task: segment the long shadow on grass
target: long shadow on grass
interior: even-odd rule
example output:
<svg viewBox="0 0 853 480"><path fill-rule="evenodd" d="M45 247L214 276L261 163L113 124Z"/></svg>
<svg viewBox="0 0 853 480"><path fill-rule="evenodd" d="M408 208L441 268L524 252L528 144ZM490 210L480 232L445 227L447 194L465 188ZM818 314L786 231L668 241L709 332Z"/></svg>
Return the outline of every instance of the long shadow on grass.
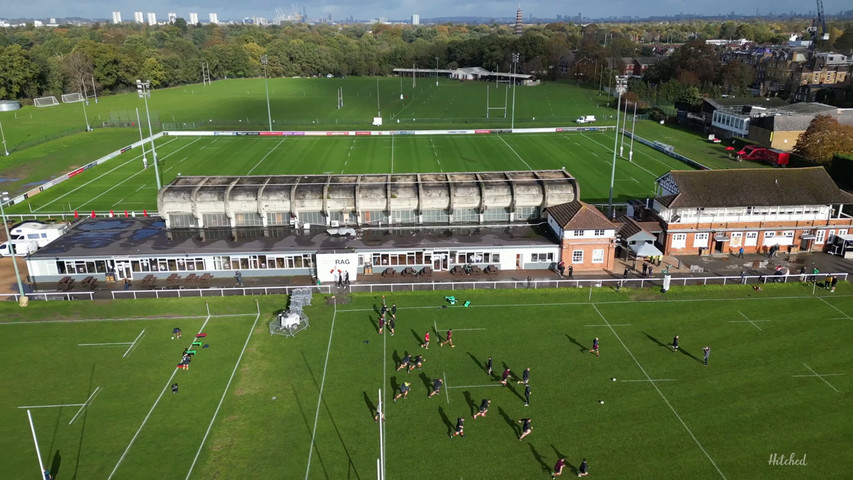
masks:
<svg viewBox="0 0 853 480"><path fill-rule="evenodd" d="M87 406L83 412L81 420L81 430L77 453L75 461L74 472L72 478L76 480L77 476L84 443L84 436L86 428L89 409ZM50 470L55 479L58 474L61 461L61 457L58 449L53 461L56 464L51 466ZM92 391L92 387L94 382L95 365L93 363L90 374L89 391Z"/></svg>
<svg viewBox="0 0 853 480"><path fill-rule="evenodd" d="M513 394L521 400L523 401L525 400L521 393L513 386L512 382L508 382L506 386Z"/></svg>
<svg viewBox="0 0 853 480"><path fill-rule="evenodd" d="M371 417L373 417L376 413L376 407L373 403L366 391L363 391L363 398L368 409Z"/></svg>
<svg viewBox="0 0 853 480"><path fill-rule="evenodd" d="M570 342L580 347L580 352L582 353L589 350L586 346L580 343L573 337L567 334L565 334L565 335Z"/></svg>
<svg viewBox="0 0 853 480"><path fill-rule="evenodd" d="M414 329L410 329L411 332L414 337L418 343L418 345L422 346L423 348L423 341L421 337L419 335Z"/></svg>
<svg viewBox="0 0 853 480"><path fill-rule="evenodd" d="M345 452L348 460L348 465L352 470L357 478L360 478L356 468L346 444L344 441L333 415L324 397L321 400L323 406L327 412L332 423L334 429ZM305 356L304 352L302 352L303 359L307 369L316 387L319 393L320 387L310 367L310 365ZM317 449L317 450L319 459L319 449ZM326 471L326 476L328 479L328 474ZM316 443L314 447L316 450Z"/></svg>
<svg viewBox="0 0 853 480"><path fill-rule="evenodd" d="M550 468L543 458L536 449L530 442L528 445L534 458L535 458L540 465L543 471L550 472Z"/></svg>
<svg viewBox="0 0 853 480"><path fill-rule="evenodd" d="M297 405L305 423L306 429L308 432L312 432L312 428L307 417L306 416L297 391L294 385L291 386L293 393L294 398L296 401ZM316 451L318 461L319 461L325 477L329 478L328 472L326 468L319 448L318 448L316 444L311 447ZM351 460L350 462L351 466L352 464Z"/></svg>
<svg viewBox="0 0 853 480"><path fill-rule="evenodd" d="M401 360L401 359L396 349L395 349L392 354L392 359L396 368L399 364Z"/></svg>
<svg viewBox="0 0 853 480"><path fill-rule="evenodd" d="M419 373L419 377L422 381L427 392L427 396L432 391L430 379L428 377L424 372Z"/></svg>
<svg viewBox="0 0 853 480"><path fill-rule="evenodd" d="M374 317L370 315L368 315L368 320L371 324L373 328L374 331L378 332L379 325L378 327L378 321L374 321Z"/></svg>
<svg viewBox="0 0 853 480"><path fill-rule="evenodd" d="M392 392L392 394L399 391L399 385L396 376L392 376L391 378L390 376L390 384Z"/></svg>
<svg viewBox="0 0 853 480"><path fill-rule="evenodd" d="M552 444L550 445L558 459L566 459L566 466L568 466L571 470L573 474L577 474L577 467L575 467L572 463L568 461L568 457L563 453L557 450L555 446Z"/></svg>
<svg viewBox="0 0 853 480"><path fill-rule="evenodd" d="M671 349L671 346L663 343L661 342L656 338L652 336L645 332L642 333L650 340L654 342L659 346L664 348Z"/></svg>
<svg viewBox="0 0 853 480"><path fill-rule="evenodd" d="M469 406L469 414L474 414L477 410L476 404L474 402L470 392L470 391L464 391L463 393L464 397L468 406Z"/></svg>
<svg viewBox="0 0 853 480"><path fill-rule="evenodd" d="M682 348L679 348L679 351L684 355L688 356L697 362L702 363L704 364L703 360L701 360L686 350Z"/></svg>
<svg viewBox="0 0 853 480"><path fill-rule="evenodd" d="M470 352L466 352L467 354L472 360L483 372L488 374L488 370L485 363L479 361L479 359ZM492 374L491 377L494 378L494 374Z"/></svg>
<svg viewBox="0 0 853 480"><path fill-rule="evenodd" d="M48 470L52 473L52 478L56 478L57 473L58 474L61 463L61 457L60 452L61 451L57 450L54 455L52 462Z"/></svg>
<svg viewBox="0 0 853 480"><path fill-rule="evenodd" d="M443 408L444 407L439 407L438 410L440 416L446 427L446 434L449 435L452 433L453 429L453 425L447 415Z"/></svg>
<svg viewBox="0 0 853 480"><path fill-rule="evenodd" d="M498 407L498 411L499 413L507 424L512 430L517 438L520 433L516 422L511 419L502 408L503 407Z"/></svg>

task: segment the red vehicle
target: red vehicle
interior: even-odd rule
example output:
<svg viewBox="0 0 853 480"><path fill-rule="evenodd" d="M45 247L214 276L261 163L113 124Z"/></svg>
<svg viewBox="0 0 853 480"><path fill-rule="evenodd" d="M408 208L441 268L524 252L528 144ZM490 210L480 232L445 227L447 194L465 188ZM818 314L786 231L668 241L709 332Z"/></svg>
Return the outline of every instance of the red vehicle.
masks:
<svg viewBox="0 0 853 480"><path fill-rule="evenodd" d="M741 160L748 160L763 161L775 166L786 166L789 162L789 153L776 149L763 147L756 145L748 145L743 147L743 149L737 152L738 158Z"/></svg>

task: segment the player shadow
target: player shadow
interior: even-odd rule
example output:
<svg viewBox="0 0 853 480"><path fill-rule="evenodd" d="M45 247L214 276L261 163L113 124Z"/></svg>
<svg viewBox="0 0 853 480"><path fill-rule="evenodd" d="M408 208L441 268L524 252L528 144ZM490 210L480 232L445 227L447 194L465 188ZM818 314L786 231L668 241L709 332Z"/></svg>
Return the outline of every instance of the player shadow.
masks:
<svg viewBox="0 0 853 480"><path fill-rule="evenodd" d="M589 350L586 346L580 343L573 337L567 334L565 334L566 338L572 343L580 347L580 352L582 353Z"/></svg>
<svg viewBox="0 0 853 480"><path fill-rule="evenodd" d="M423 346L423 340L421 336L413 329L410 329L411 332L414 337L418 343L419 346Z"/></svg>
<svg viewBox="0 0 853 480"><path fill-rule="evenodd" d="M390 380L390 385L392 390L392 394L393 394L399 391L399 384L396 376L392 376L389 380Z"/></svg>
<svg viewBox="0 0 853 480"><path fill-rule="evenodd" d="M469 406L469 412L472 416L476 411L478 411L475 403L469 391L468 392L467 390L463 392L464 397L468 406Z"/></svg>
<svg viewBox="0 0 853 480"><path fill-rule="evenodd" d="M75 457L74 471L71 478L76 479L78 472L84 446L85 431L86 431L89 408L85 408L80 420L81 424L80 433L76 458ZM52 465L50 470L55 479L59 470L61 458L58 448L53 460L56 465ZM89 392L94 384L95 364L93 364L90 373ZM55 433L54 438L48 451L53 450L53 443L55 439ZM58 423L59 416L57 416L57 421Z"/></svg>
<svg viewBox="0 0 853 480"><path fill-rule="evenodd" d="M509 381L506 386L513 394L521 400L523 401L525 400L522 394L518 391L513 384L513 382Z"/></svg>
<svg viewBox="0 0 853 480"><path fill-rule="evenodd" d="M446 427L446 434L449 435L453 432L455 426L451 422L443 408L444 407L439 407L438 410L440 416Z"/></svg>
<svg viewBox="0 0 853 480"><path fill-rule="evenodd" d="M550 468L546 462L545 462L543 457L538 452L532 443L528 443L528 445L534 458L535 458L540 465L543 471L550 472Z"/></svg>
<svg viewBox="0 0 853 480"><path fill-rule="evenodd" d="M379 317L381 314L381 306L374 303L372 307L373 307L373 310L377 317Z"/></svg>
<svg viewBox="0 0 853 480"><path fill-rule="evenodd" d="M562 459L565 458L566 460L566 465L570 470L573 474L574 474L578 473L577 468L573 464L568 461L568 457L563 453L557 450L555 446L551 443L551 447L558 459Z"/></svg>
<svg viewBox="0 0 853 480"><path fill-rule="evenodd" d="M392 354L392 359L396 368L400 364L401 360L401 358L399 355L397 350L395 349Z"/></svg>
<svg viewBox="0 0 853 480"><path fill-rule="evenodd" d="M301 404L298 392L295 386L291 386L296 403L301 415L303 418L307 430L311 432L311 425L305 413L304 407ZM318 459L326 477L328 478L328 471L325 465L323 458L322 453L319 447L315 444L315 449ZM76 478L76 470L73 478L77 479Z"/></svg>
<svg viewBox="0 0 853 480"><path fill-rule="evenodd" d="M498 411L499 413L507 424L513 431L515 436L517 437L521 434L518 426L515 421L512 420L501 407L498 407Z"/></svg>
<svg viewBox="0 0 853 480"><path fill-rule="evenodd" d="M426 390L428 395L432 392L431 383L431 382L427 375L423 372L419 373L419 377L422 381Z"/></svg>
<svg viewBox="0 0 853 480"><path fill-rule="evenodd" d="M379 326L378 323L378 317L377 315L377 320L374 320L374 317L370 315L368 315L368 320L371 324L374 330L374 331L378 331Z"/></svg>
<svg viewBox="0 0 853 480"><path fill-rule="evenodd" d="M700 363L704 363L703 361L692 354L690 353L686 350L682 348L679 348L679 350L682 354L687 356Z"/></svg>
<svg viewBox="0 0 853 480"><path fill-rule="evenodd" d="M50 473L51 471L52 478L56 478L58 474L60 468L61 462L61 457L60 452L61 451L57 450L54 455L52 462L49 468Z"/></svg>
<svg viewBox="0 0 853 480"><path fill-rule="evenodd" d="M367 392L363 390L363 397L366 405L369 411L371 418L373 418L377 411L376 407L370 398Z"/></svg>
<svg viewBox="0 0 853 480"><path fill-rule="evenodd" d="M672 348L671 345L666 344L661 342L656 338L652 336L645 332L642 333L650 340L656 343L658 346L670 349Z"/></svg>

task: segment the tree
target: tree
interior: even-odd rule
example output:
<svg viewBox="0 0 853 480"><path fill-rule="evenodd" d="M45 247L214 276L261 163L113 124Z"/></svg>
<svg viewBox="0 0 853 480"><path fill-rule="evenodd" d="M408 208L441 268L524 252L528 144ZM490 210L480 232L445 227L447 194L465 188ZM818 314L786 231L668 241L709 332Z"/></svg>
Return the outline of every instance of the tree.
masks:
<svg viewBox="0 0 853 480"><path fill-rule="evenodd" d="M0 48L0 98L21 98L23 95L28 85L35 85L38 73L38 69L36 67L27 56L23 48L19 45L11 45L5 48ZM35 93L27 91L29 94Z"/></svg>
<svg viewBox="0 0 853 480"><path fill-rule="evenodd" d="M828 115L818 115L810 124L807 130L800 135L794 149L794 153L820 163L829 164L834 154L853 154L853 127L841 124L834 118Z"/></svg>

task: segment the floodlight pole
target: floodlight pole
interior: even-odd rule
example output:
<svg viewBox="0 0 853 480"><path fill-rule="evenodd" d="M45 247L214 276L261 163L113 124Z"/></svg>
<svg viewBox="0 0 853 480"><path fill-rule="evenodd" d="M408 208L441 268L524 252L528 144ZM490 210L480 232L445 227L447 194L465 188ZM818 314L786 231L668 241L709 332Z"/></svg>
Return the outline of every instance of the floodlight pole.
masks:
<svg viewBox="0 0 853 480"><path fill-rule="evenodd" d="M413 63L413 78L412 76L413 83L412 85L413 91L416 87L416 63Z"/></svg>
<svg viewBox="0 0 853 480"><path fill-rule="evenodd" d="M514 75L517 73L517 66L519 59L519 53L512 53L513 71L513 75L511 75L511 79L513 83L513 95L512 104L511 127L511 131L514 130L514 122L516 99L516 80Z"/></svg>
<svg viewBox="0 0 853 480"><path fill-rule="evenodd" d="M636 122L636 115L637 103L635 100L634 105L634 110L632 118L632 133L629 150L629 162L632 161L633 153L633 147L635 130Z"/></svg>
<svg viewBox="0 0 853 480"><path fill-rule="evenodd" d="M3 191L0 195L0 216L2 220L9 248L8 249L12 257L12 261L19 291L19 305L23 307L27 305L27 302L16 257L17 251L12 252L12 241L9 230L4 208L4 204L9 201L8 192Z"/></svg>
<svg viewBox="0 0 853 480"><path fill-rule="evenodd" d="M615 218L615 210L613 201L616 166L618 139L619 141L619 118L621 99L622 94L625 89L626 81L624 77L616 76L616 89L618 93L617 106L617 118L615 132L611 176L609 198L609 203L611 218Z"/></svg>
<svg viewBox="0 0 853 480"><path fill-rule="evenodd" d="M147 99L150 94L150 81L148 80L144 82L137 80L137 87L138 95L144 99L145 106L150 138L152 157L155 173L156 183L158 191L162 188L158 165L158 161L153 136L153 131L151 125L150 114L148 106Z"/></svg>
<svg viewBox="0 0 853 480"><path fill-rule="evenodd" d="M271 112L269 95L268 84L267 72L268 56L263 54L260 59L264 69L264 76L265 82L266 98L268 113L269 131L272 131L272 127Z"/></svg>
<svg viewBox="0 0 853 480"><path fill-rule="evenodd" d="M86 132L88 132L92 130L88 121L87 111L86 108L86 104L88 103L88 99L85 99L85 101L81 102L83 106L84 119L86 124Z"/></svg>
<svg viewBox="0 0 853 480"><path fill-rule="evenodd" d="M377 97L377 117L381 117L380 97L379 96L379 81L378 77L376 81Z"/></svg>
<svg viewBox="0 0 853 480"><path fill-rule="evenodd" d="M140 145L142 149L143 165L144 169L146 169L148 165L148 160L147 160L144 141L138 108L136 108L137 124L139 132L140 138Z"/></svg>
<svg viewBox="0 0 853 480"><path fill-rule="evenodd" d="M627 97L626 99L625 110L624 112L622 126L622 131L620 136L621 138L619 152L619 156L623 158L624 140L624 133L626 125L627 119Z"/></svg>
<svg viewBox="0 0 853 480"><path fill-rule="evenodd" d="M436 86L439 86L438 74L439 62L439 57L437 56L435 57L436 61Z"/></svg>
<svg viewBox="0 0 853 480"><path fill-rule="evenodd" d="M31 429L32 434L39 463L40 469L39 479L45 479L45 471L43 462L38 444L37 438L32 418L31 413L29 409L27 409L27 413L29 422Z"/></svg>
<svg viewBox="0 0 853 480"><path fill-rule="evenodd" d="M4 149L5 155L5 156L9 156L9 152L7 148L7 145L4 130L3 132L2 122L0 122L0 136L2 136L2 141Z"/></svg>

